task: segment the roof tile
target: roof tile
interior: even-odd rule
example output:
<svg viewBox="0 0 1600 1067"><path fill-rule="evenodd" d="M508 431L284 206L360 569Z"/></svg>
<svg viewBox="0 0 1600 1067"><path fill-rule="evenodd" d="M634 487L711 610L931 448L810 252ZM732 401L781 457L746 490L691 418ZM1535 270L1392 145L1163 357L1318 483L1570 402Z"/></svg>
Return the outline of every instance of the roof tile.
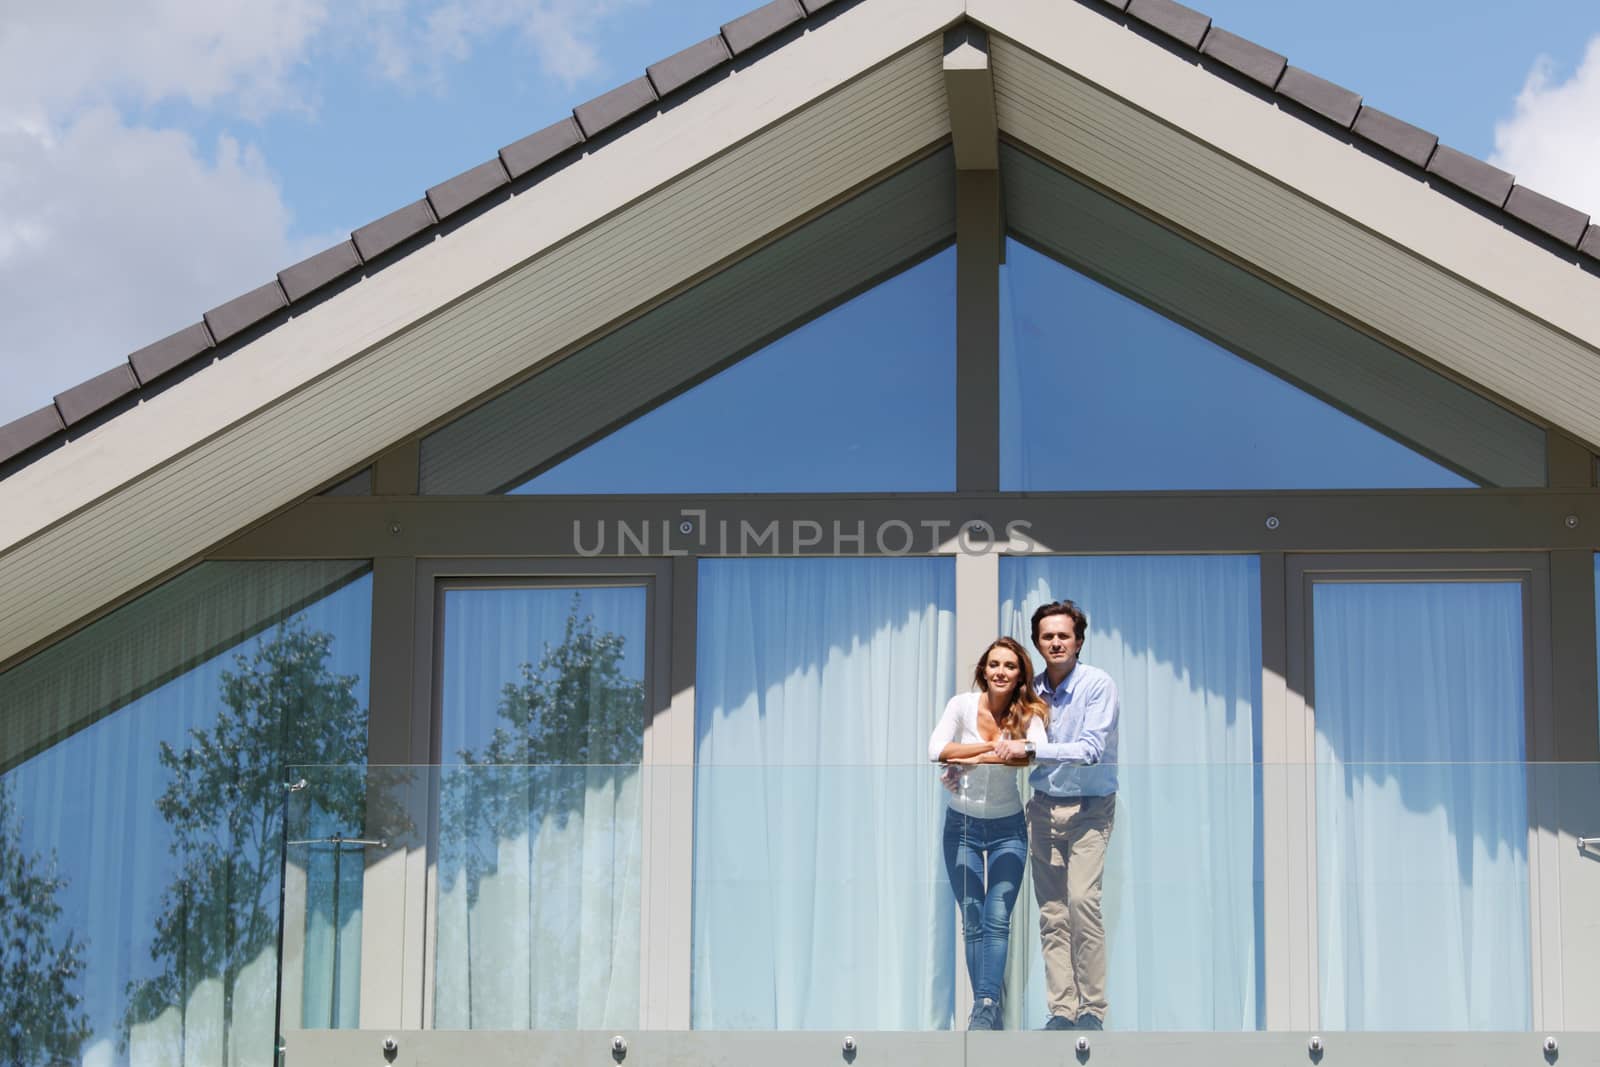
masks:
<svg viewBox="0 0 1600 1067"><path fill-rule="evenodd" d="M731 53L721 35L714 35L651 65L647 70L647 74L658 96L663 97L716 68L731 58Z"/></svg>
<svg viewBox="0 0 1600 1067"><path fill-rule="evenodd" d="M283 289L275 280L239 296L206 312L203 318L214 339L220 343L254 325L286 306L288 302Z"/></svg>
<svg viewBox="0 0 1600 1067"><path fill-rule="evenodd" d="M733 20L721 27L721 32L734 56L740 55L769 39L805 17L805 12L796 0L774 0Z"/></svg>
<svg viewBox="0 0 1600 1067"><path fill-rule="evenodd" d="M186 363L214 346L212 337L205 323L200 321L129 355L129 362L140 384L146 384Z"/></svg>
<svg viewBox="0 0 1600 1067"><path fill-rule="evenodd" d="M428 189L426 195L438 219L442 220L454 214L497 189L508 184L510 179L498 156Z"/></svg>
<svg viewBox="0 0 1600 1067"><path fill-rule="evenodd" d="M1514 185L1505 204L1506 212L1567 246L1576 248L1589 226L1589 216L1556 200L1520 185Z"/></svg>
<svg viewBox="0 0 1600 1067"><path fill-rule="evenodd" d="M1514 182L1511 174L1441 143L1437 147L1426 168L1428 172L1457 187L1498 207L1504 205Z"/></svg>
<svg viewBox="0 0 1600 1067"><path fill-rule="evenodd" d="M137 389L138 384L130 365L123 363L69 389L55 397L55 405L66 428L75 425Z"/></svg>
<svg viewBox="0 0 1600 1067"><path fill-rule="evenodd" d="M1206 35L1200 51L1222 64L1269 89L1275 88L1286 66L1286 57L1213 25Z"/></svg>
<svg viewBox="0 0 1600 1067"><path fill-rule="evenodd" d="M1360 95L1292 65L1286 67L1278 83L1277 92L1343 128L1350 129L1362 104Z"/></svg>
<svg viewBox="0 0 1600 1067"><path fill-rule="evenodd" d="M584 135L574 118L568 116L544 128L501 149L499 153L500 159L513 181L521 177L583 141Z"/></svg>
<svg viewBox="0 0 1600 1067"><path fill-rule="evenodd" d="M57 408L52 404L0 426L0 463L7 461L50 438L65 427Z"/></svg>
<svg viewBox="0 0 1600 1067"><path fill-rule="evenodd" d="M1353 127L1353 133L1420 167L1425 167L1438 143L1436 135L1367 105L1362 105Z"/></svg>
<svg viewBox="0 0 1600 1067"><path fill-rule="evenodd" d="M1125 11L1129 5L1129 0L1102 0L1102 2L1114 8L1120 12Z"/></svg>
<svg viewBox="0 0 1600 1067"><path fill-rule="evenodd" d="M279 272L277 277L290 303L297 301L363 264L354 242L346 240Z"/></svg>
<svg viewBox="0 0 1600 1067"><path fill-rule="evenodd" d="M807 15L811 15L832 5L837 0L801 0L802 5Z"/></svg>
<svg viewBox="0 0 1600 1067"><path fill-rule="evenodd" d="M432 209L425 198L397 210L354 231L352 238L364 260L369 262L431 226L436 222Z"/></svg>
<svg viewBox="0 0 1600 1067"><path fill-rule="evenodd" d="M1125 8L1128 15L1183 43L1192 49L1198 49L1211 23L1210 16L1170 0L1134 0Z"/></svg>
<svg viewBox="0 0 1600 1067"><path fill-rule="evenodd" d="M1600 226L1592 223L1588 227L1585 234L1578 247L1580 251L1592 257L1600 259Z"/></svg>
<svg viewBox="0 0 1600 1067"><path fill-rule="evenodd" d="M575 108L574 116L585 135L590 138L656 102L656 95L648 77L640 76L613 89Z"/></svg>

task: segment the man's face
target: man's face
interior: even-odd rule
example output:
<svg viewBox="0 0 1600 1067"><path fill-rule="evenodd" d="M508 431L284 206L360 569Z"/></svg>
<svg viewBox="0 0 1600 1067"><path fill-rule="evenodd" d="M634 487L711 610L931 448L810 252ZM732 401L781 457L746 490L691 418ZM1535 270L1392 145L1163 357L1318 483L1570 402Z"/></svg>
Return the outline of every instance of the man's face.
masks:
<svg viewBox="0 0 1600 1067"><path fill-rule="evenodd" d="M1036 646L1053 674L1063 675L1075 667L1080 646L1072 616L1067 614L1055 614L1041 618Z"/></svg>

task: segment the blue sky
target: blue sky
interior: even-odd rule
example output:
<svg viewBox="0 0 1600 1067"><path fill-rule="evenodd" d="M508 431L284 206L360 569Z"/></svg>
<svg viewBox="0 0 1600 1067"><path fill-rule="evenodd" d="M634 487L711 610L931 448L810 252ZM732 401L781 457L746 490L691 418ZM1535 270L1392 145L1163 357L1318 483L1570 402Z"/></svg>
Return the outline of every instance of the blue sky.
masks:
<svg viewBox="0 0 1600 1067"><path fill-rule="evenodd" d="M754 6L754 0L275 0L10 0L0 31L0 281L0 423L48 403L53 393L121 361L129 351L197 319L202 310L268 280L275 271L420 195L426 187L490 157L497 150ZM1339 1L1212 0L1200 5L1218 24L1284 53L1296 64L1361 92L1371 104L1438 132L1447 143L1505 166L1534 188L1600 214L1600 7L1591 0L1525 0L1514 13L1490 0Z"/></svg>

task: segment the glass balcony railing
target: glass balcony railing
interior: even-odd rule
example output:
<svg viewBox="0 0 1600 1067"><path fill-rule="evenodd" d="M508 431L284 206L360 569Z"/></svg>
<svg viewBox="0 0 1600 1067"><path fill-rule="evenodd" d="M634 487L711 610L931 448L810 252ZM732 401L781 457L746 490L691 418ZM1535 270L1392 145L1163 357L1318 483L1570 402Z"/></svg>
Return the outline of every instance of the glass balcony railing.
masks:
<svg viewBox="0 0 1600 1067"><path fill-rule="evenodd" d="M1459 1034L1600 1031L1599 976L1591 934L1600 927L1600 765L1586 764L1121 765L1110 773L1051 778L1000 766L544 766L294 767L285 825L279 1024L281 1034L344 1029L419 1031L891 1031L1038 1030L1053 1016L1118 1033L1429 1032Z"/></svg>

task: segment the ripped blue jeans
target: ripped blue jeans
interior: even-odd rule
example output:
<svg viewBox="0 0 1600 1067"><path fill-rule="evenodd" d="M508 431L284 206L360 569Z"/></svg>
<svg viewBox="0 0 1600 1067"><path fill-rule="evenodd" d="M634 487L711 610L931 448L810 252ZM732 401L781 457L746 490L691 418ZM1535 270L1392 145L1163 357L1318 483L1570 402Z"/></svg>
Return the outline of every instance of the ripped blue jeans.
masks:
<svg viewBox="0 0 1600 1067"><path fill-rule="evenodd" d="M1011 915L1023 878L1028 851L1026 816L1021 813L994 819L975 818L948 809L943 839L947 873L960 910L968 972L975 1000L988 997L999 1003L1008 952Z"/></svg>

